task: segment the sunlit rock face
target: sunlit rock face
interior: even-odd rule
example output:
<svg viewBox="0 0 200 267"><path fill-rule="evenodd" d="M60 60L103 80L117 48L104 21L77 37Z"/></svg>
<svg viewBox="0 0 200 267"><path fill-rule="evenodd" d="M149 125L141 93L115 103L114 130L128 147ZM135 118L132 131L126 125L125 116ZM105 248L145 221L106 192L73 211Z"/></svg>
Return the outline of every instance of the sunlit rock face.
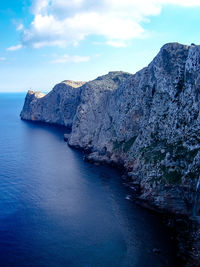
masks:
<svg viewBox="0 0 200 267"><path fill-rule="evenodd" d="M108 74L100 77L82 86L81 96L81 100L80 104L77 109L76 114L73 121L72 133L69 139L69 144L74 146L91 150L97 149L99 151L104 147L104 143L108 146L112 133L111 127L113 122L111 122L108 114L110 106L110 99L112 95L115 90L132 75L127 73L121 72L109 72ZM101 127L108 127L108 129L104 128L104 131ZM105 136L100 136L102 134Z"/></svg>
<svg viewBox="0 0 200 267"><path fill-rule="evenodd" d="M187 46L176 43L171 43L163 46L158 54L150 64L145 68L133 75L122 72L113 72L86 83L79 83L71 81L65 81L55 86L51 92L44 96L38 93L28 92L21 115L23 119L42 121L64 125L71 128L71 134L66 137L70 146L86 149L92 153L87 156L89 160L97 160L109 163L121 164L127 169L132 180L141 186L141 198L164 210L190 215L192 211L194 196L193 192L197 182L200 168L200 155L199 151L200 127L199 105L200 91L200 47L195 45Z"/></svg>
<svg viewBox="0 0 200 267"><path fill-rule="evenodd" d="M81 109L88 107L86 113L92 115L87 118L88 123L93 123L92 114L92 105L95 111L95 106L100 105L100 103L103 99L102 97L111 91L116 89L123 80L130 76L130 74L123 72L118 72L111 72L92 81L87 82L79 82L68 80L66 80L56 85L51 92L46 95L40 92L28 91L25 101L23 109L20 115L22 119L36 121L41 121L49 123L63 125L70 129L72 128L72 124L75 114L76 116L76 122L78 119L78 113L79 111L81 116ZM83 120L83 115L81 119Z"/></svg>
<svg viewBox="0 0 200 267"><path fill-rule="evenodd" d="M129 76L114 90L96 90L94 85L92 89L87 88L82 92L81 101L73 121L72 133L68 140L70 145L91 150L92 154L88 156L90 160L94 159L105 162L125 165L134 182L138 182L142 190L141 198L150 202L162 209L184 214L191 214L193 203L193 190L196 185L200 168L199 140L200 136L199 114L200 72L200 46L186 46L176 43L171 43L162 47L159 53L149 65L134 75Z"/></svg>

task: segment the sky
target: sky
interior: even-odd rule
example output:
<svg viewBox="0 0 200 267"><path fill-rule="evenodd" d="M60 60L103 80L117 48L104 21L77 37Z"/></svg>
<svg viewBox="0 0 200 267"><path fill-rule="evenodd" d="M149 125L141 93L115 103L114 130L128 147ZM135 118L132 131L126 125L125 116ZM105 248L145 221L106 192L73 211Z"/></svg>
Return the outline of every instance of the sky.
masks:
<svg viewBox="0 0 200 267"><path fill-rule="evenodd" d="M200 0L19 0L0 0L0 92L24 92L29 89L49 92L55 84L65 80L88 81L112 71L125 71L134 73L149 64L166 42L177 42L185 44L200 44Z"/></svg>

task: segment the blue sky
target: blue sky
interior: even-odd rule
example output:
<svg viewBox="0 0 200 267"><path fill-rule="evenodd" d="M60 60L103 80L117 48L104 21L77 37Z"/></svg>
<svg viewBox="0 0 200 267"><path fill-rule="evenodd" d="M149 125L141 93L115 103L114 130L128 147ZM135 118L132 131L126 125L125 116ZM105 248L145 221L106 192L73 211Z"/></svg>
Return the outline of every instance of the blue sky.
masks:
<svg viewBox="0 0 200 267"><path fill-rule="evenodd" d="M178 42L186 44L194 43L199 44L200 34L200 0L139 0L31 0L12 0L6 1L2 0L0 4L0 31L1 35L0 50L0 92L26 91L31 88L35 90L48 91L57 83L65 79L80 80L90 80L110 71L121 70L133 73L146 66L158 52L161 46L168 42Z"/></svg>

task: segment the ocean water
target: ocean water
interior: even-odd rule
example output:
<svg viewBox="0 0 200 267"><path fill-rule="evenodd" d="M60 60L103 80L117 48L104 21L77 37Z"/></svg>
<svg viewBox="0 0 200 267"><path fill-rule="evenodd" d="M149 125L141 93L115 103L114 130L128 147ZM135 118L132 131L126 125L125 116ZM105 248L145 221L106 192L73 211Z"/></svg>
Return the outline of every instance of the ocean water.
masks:
<svg viewBox="0 0 200 267"><path fill-rule="evenodd" d="M0 94L0 266L34 267L85 266L154 266L175 266L175 257L176 251L173 242L158 216L147 211L126 200L127 190L122 183L119 173L111 168L92 165L83 161L82 154L69 148L63 140L64 129L56 127L22 121L19 116L23 103L25 94ZM161 252L157 255L153 253L153 248L159 248Z"/></svg>

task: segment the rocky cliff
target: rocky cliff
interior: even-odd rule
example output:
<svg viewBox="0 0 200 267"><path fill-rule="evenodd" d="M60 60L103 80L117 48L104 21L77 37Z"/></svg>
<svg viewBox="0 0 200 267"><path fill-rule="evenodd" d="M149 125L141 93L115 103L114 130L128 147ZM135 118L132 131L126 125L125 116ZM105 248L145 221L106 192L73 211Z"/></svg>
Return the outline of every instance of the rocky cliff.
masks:
<svg viewBox="0 0 200 267"><path fill-rule="evenodd" d="M132 184L136 184L141 188L140 199L160 210L183 215L198 222L199 211L198 198L200 166L200 70L200 46L188 46L175 43L171 43L163 46L158 54L147 67L133 75L121 72L112 72L93 81L74 87L65 83L58 84L48 95L44 96L29 91L21 115L22 119L37 120L65 125L71 129L71 133L68 137L68 145L84 149L90 152L87 156L88 160L124 166L127 171ZM198 242L200 234L196 231L192 249L190 256L198 261L200 259Z"/></svg>
<svg viewBox="0 0 200 267"><path fill-rule="evenodd" d="M65 125L67 128L71 129L74 116L77 108L80 103L80 88L85 82L77 82L66 80L56 85L51 92L46 95L40 92L28 91L25 101L23 109L20 115L24 120L40 121L55 124L61 125Z"/></svg>

